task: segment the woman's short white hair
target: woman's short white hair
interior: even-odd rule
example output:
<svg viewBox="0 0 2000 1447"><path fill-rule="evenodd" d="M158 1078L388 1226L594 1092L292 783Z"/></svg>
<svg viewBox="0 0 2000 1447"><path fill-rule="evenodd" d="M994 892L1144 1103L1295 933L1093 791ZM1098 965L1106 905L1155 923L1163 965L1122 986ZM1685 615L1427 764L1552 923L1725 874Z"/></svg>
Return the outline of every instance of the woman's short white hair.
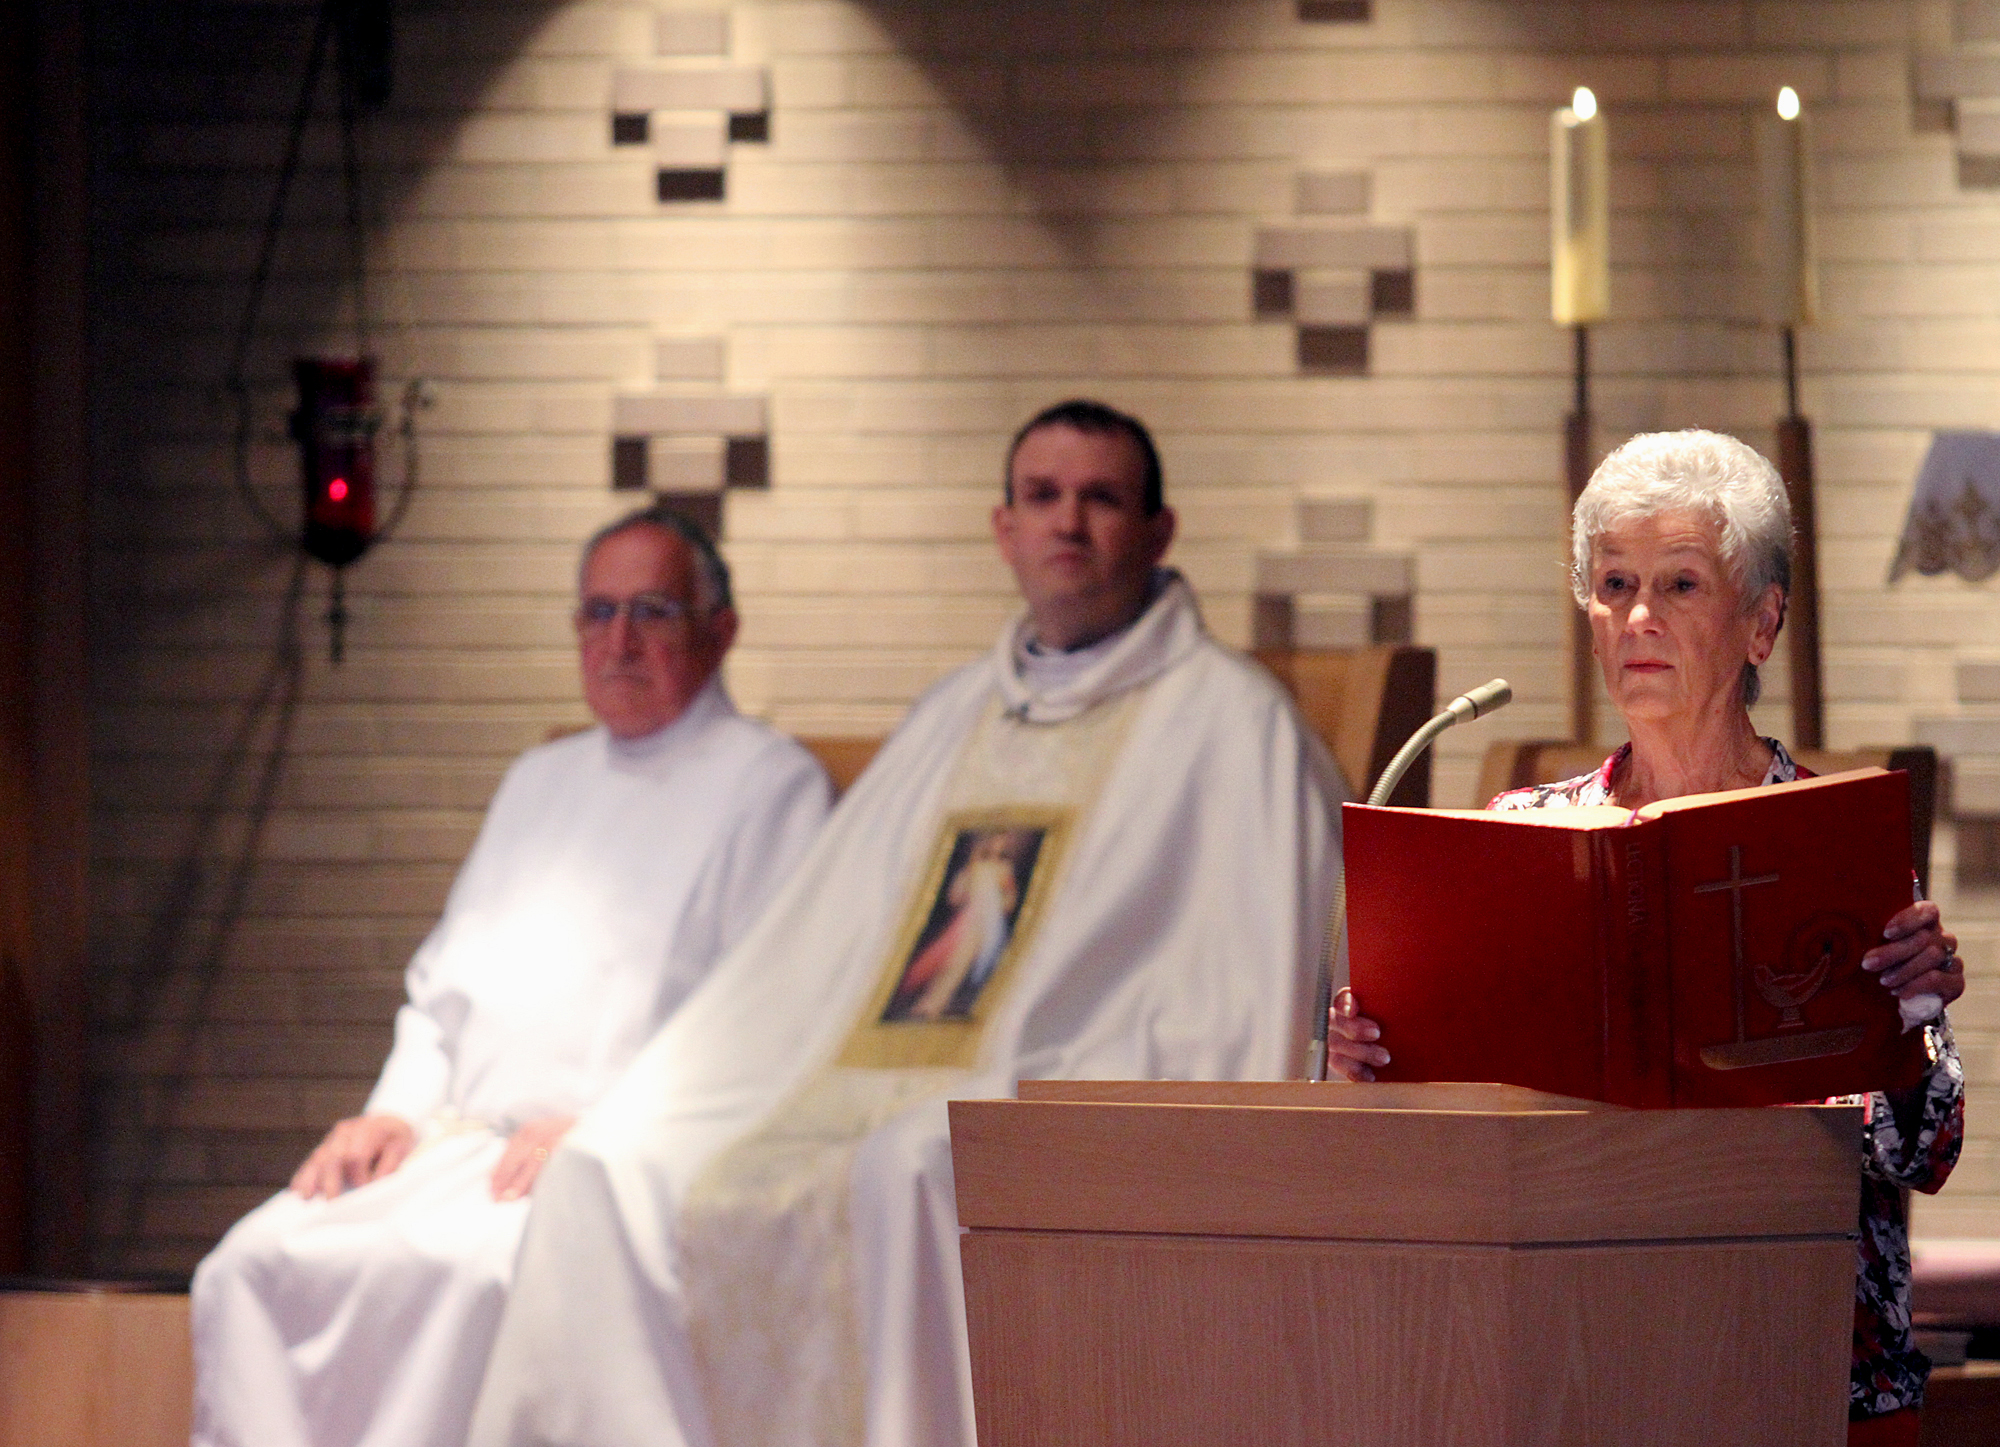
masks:
<svg viewBox="0 0 2000 1447"><path fill-rule="evenodd" d="M1573 508L1571 583L1578 605L1587 606L1591 593L1591 554L1598 537L1636 517L1681 511L1711 518L1717 529L1723 563L1735 580L1746 609L1754 607L1771 584L1789 594L1793 539L1789 500L1778 472L1761 454L1734 437L1701 429L1635 435L1601 462ZM1746 663L1743 681L1746 706L1755 702L1760 690L1755 667Z"/></svg>

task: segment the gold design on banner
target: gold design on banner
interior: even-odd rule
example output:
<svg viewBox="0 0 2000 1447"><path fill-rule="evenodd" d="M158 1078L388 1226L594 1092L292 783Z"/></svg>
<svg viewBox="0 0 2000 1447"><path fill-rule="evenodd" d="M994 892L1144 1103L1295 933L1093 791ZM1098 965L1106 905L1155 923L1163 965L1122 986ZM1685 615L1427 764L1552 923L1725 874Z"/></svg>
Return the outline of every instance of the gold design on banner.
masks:
<svg viewBox="0 0 2000 1447"><path fill-rule="evenodd" d="M1914 501L1889 576L1892 583L1912 570L1929 577L1951 571L1969 582L1982 582L2000 569L2000 517L1969 477L1955 500L1947 506L1934 497Z"/></svg>
<svg viewBox="0 0 2000 1447"><path fill-rule="evenodd" d="M983 1029L1034 936L1073 830L1074 810L1065 806L1031 806L957 811L945 817L918 888L908 905L872 1000L836 1058L837 1066L857 1068L971 1067L975 1063Z"/></svg>

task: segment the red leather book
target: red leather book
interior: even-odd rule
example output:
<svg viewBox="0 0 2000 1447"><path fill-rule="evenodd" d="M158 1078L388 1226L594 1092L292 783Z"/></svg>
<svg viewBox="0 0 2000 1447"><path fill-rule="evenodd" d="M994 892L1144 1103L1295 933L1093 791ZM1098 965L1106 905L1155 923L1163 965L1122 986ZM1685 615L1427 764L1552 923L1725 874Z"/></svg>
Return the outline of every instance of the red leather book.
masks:
<svg viewBox="0 0 2000 1447"><path fill-rule="evenodd" d="M1351 980L1361 1012L1379 1021L1393 1063L1377 1072L1381 1080L1498 1082L1633 1106L1745 1106L1809 1100L1915 1083L1925 1066L1921 1030L1903 1031L1893 995L1859 965L1890 917L1912 901L1907 776L1868 768L1789 784L1690 796L1633 811L1607 806L1494 813L1343 806Z"/></svg>

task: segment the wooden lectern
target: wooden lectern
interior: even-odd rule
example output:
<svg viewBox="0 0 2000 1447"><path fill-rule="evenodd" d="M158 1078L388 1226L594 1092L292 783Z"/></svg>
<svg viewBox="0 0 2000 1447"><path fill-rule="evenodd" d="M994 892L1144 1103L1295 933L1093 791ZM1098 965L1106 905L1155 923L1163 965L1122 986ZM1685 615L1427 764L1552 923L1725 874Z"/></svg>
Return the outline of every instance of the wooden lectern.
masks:
<svg viewBox="0 0 2000 1447"><path fill-rule="evenodd" d="M1403 1447L1553 1447L1572 1444L1839 1447L1845 1440L1859 1170L1859 1109L1830 1107L1633 1111L1503 1086L1021 1082L1021 1099L952 1102L951 1129L979 1447Z"/></svg>

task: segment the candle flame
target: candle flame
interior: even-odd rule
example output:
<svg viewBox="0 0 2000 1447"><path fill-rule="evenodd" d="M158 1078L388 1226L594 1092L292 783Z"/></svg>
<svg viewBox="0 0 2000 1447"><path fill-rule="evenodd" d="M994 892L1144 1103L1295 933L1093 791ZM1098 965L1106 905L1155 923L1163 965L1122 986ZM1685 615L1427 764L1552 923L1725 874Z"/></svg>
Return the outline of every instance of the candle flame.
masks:
<svg viewBox="0 0 2000 1447"><path fill-rule="evenodd" d="M1779 91L1776 104L1778 116L1785 121L1797 120L1801 112L1801 103L1795 90L1789 86L1784 86Z"/></svg>
<svg viewBox="0 0 2000 1447"><path fill-rule="evenodd" d="M1596 99L1592 91L1586 87L1577 87L1572 96L1571 109L1579 121L1588 121L1596 115L1598 107Z"/></svg>

